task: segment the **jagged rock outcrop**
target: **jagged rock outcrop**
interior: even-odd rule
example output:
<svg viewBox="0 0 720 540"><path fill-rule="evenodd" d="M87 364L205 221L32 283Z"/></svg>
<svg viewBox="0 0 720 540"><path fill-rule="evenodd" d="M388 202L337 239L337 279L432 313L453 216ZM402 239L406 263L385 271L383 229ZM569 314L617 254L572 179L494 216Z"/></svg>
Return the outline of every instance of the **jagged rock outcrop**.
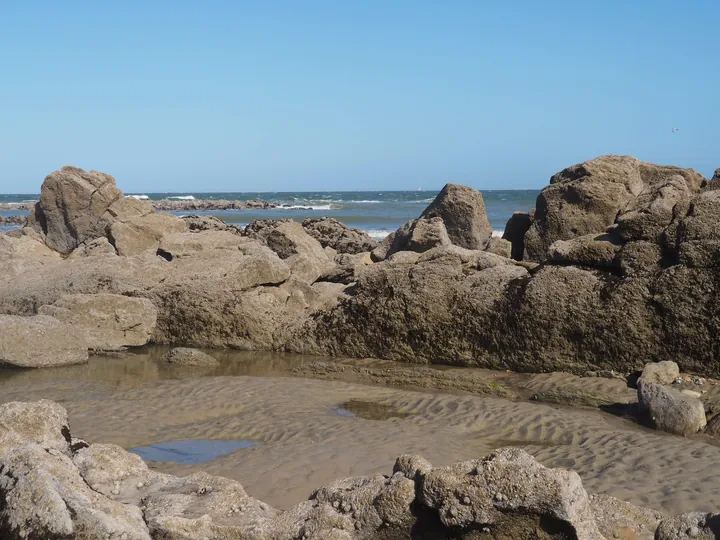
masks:
<svg viewBox="0 0 720 540"><path fill-rule="evenodd" d="M189 231L194 232L213 230L224 231L230 232L241 235L243 232L243 228L225 222L214 216L202 215L191 215L189 216L182 216L181 219L187 224Z"/></svg>
<svg viewBox="0 0 720 540"><path fill-rule="evenodd" d="M371 251L377 247L378 243L375 239L371 238L366 232L359 229L348 227L334 218L309 218L302 221L302 225L308 234L320 242L323 247L331 247L341 254L354 254Z"/></svg>
<svg viewBox="0 0 720 540"><path fill-rule="evenodd" d="M51 367L70 365L84 363L88 361L88 349L87 338L82 330L49 316L42 315L30 317L23 317L8 315L0 315L0 365L8 367L30 368Z"/></svg>
<svg viewBox="0 0 720 540"><path fill-rule="evenodd" d="M87 347L96 350L117 350L128 347L147 345L154 331L157 320L157 308L146 298L133 298L115 294L99 293L101 294L85 294L63 295L53 305L40 306L39 313L53 317L84 333Z"/></svg>
<svg viewBox="0 0 720 540"><path fill-rule="evenodd" d="M532 223L524 238L526 255L531 260L544 261L547 257L547 250L557 240L569 240L581 236L604 233L609 226L617 224L619 237L624 241L637 240L657 241L673 218L673 208L677 203L690 198L700 191L704 178L694 170L645 163L628 156L603 156L568 168L553 176L538 197Z"/></svg>
<svg viewBox="0 0 720 540"><path fill-rule="evenodd" d="M436 469L420 456L400 456L390 476L380 475L339 479L316 490L308 499L283 512L249 496L239 482L201 472L182 478L153 471L137 456L114 445L73 442L64 408L45 400L36 403L14 402L0 406L0 495L4 503L0 508L0 537L9 540L33 538L149 540L153 538L189 540L204 538L242 538L246 540L329 540L423 539L452 537L469 538L481 531L502 538L570 538L602 540L602 531L644 538L643 528L659 520L660 515L605 496L592 501L576 473L561 469L547 469L518 447L499 449L483 458ZM673 535L697 528L698 533L714 530L712 516L685 516L665 520L658 531L662 538L684 538Z"/></svg>

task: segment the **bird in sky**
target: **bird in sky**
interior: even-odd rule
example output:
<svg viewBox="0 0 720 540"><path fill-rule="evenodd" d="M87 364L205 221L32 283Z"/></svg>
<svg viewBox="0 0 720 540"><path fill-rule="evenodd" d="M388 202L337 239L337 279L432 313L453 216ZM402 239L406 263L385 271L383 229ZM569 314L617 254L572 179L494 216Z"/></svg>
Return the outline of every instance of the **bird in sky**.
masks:
<svg viewBox="0 0 720 540"><path fill-rule="evenodd" d="M673 127L672 129L672 133L674 133L680 130L678 129L680 128L677 128Z"/></svg>

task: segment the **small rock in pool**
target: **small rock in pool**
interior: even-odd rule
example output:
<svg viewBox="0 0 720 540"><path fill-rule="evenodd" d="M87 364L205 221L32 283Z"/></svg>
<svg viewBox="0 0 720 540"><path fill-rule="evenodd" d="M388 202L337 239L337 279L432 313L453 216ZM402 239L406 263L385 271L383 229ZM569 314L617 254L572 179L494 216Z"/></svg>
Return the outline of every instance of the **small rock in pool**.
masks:
<svg viewBox="0 0 720 540"><path fill-rule="evenodd" d="M167 352L162 358L163 362L177 365L192 366L218 366L219 362L211 356L203 352L196 349L179 347L180 348L174 348Z"/></svg>

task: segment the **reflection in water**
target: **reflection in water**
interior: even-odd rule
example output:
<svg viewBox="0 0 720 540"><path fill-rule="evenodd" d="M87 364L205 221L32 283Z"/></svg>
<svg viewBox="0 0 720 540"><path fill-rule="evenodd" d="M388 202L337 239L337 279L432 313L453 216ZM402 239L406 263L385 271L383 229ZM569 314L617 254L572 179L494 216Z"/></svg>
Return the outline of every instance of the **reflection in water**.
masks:
<svg viewBox="0 0 720 540"><path fill-rule="evenodd" d="M385 404L375 402L360 400L350 400L337 406L335 410L340 416L357 417L370 420L387 420L393 418L407 418L410 414L397 411Z"/></svg>
<svg viewBox="0 0 720 540"><path fill-rule="evenodd" d="M162 356L170 349L166 347L151 346L120 353L92 355L87 364L34 370L0 369L0 384L11 381L18 384L29 384L47 382L59 383L63 381L100 381L116 387L134 386L166 379L181 379L211 376L280 376L287 375L295 368L306 363L317 361L320 357L281 353L253 351L221 350L203 350L221 362L219 366L185 366L163 363Z"/></svg>
<svg viewBox="0 0 720 540"><path fill-rule="evenodd" d="M165 442L143 447L134 448L129 451L138 455L145 461L172 462L186 464L194 464L208 462L221 456L229 454L238 449L261 445L262 443L244 440L227 441L207 440L182 440Z"/></svg>

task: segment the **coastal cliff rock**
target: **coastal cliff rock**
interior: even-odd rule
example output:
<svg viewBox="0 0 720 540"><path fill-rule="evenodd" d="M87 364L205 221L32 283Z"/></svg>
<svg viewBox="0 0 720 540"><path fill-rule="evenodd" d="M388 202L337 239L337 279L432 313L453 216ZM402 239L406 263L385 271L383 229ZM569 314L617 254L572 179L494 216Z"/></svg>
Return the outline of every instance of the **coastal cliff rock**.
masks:
<svg viewBox="0 0 720 540"><path fill-rule="evenodd" d="M354 228L350 228L333 218L310 218L303 220L302 225L308 234L320 242L323 247L331 247L341 254L354 254L371 251L377 247L378 242L372 238L364 231Z"/></svg>
<svg viewBox="0 0 720 540"><path fill-rule="evenodd" d="M140 458L115 445L74 443L65 410L51 401L33 403L14 402L0 406L0 491L4 503L0 509L0 537L9 540L33 538L149 540L153 538L192 540L204 538L242 538L248 540L344 539L349 540L460 538L472 538L479 532L498 538L522 538L603 540L602 530L629 538L648 538L644 530L658 521L659 514L604 496L591 499L576 473L561 469L549 469L537 463L529 454L518 448L499 449L482 458L435 469L420 456L399 456L391 475L342 478L316 489L308 499L282 512L248 495L240 482L199 472L184 478L150 470ZM699 533L714 530L710 516L687 515L664 520L657 532L661 538L684 538L676 535L694 525Z"/></svg>

